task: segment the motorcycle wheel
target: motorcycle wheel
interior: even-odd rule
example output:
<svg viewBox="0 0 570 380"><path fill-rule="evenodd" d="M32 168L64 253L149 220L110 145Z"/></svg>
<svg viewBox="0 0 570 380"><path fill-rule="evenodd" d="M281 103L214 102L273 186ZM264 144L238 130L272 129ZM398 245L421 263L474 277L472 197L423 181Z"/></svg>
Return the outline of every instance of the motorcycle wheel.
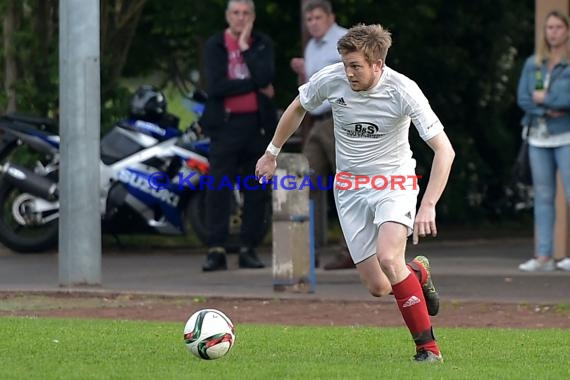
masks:
<svg viewBox="0 0 570 380"><path fill-rule="evenodd" d="M15 200L22 192L12 185L4 181L0 180L0 242L8 248L19 253L38 253L45 252L57 247L58 237L58 219L42 225L28 226L23 225L16 220L13 214L12 207ZM51 162L51 158L30 148L27 144L19 144L18 139L11 136L4 136L0 141L0 165L9 162L16 163L31 168L38 162L46 165ZM57 178L57 172L52 172L51 175Z"/></svg>
<svg viewBox="0 0 570 380"><path fill-rule="evenodd" d="M199 240L205 245L207 245L208 233L206 222L206 191L198 191L189 199L186 211L191 226ZM229 234L226 244L226 250L230 252L237 252L241 245L241 236L240 238L242 219L242 205L232 196L230 217L228 222L229 226ZM260 222L258 233L254 244L259 245L263 240L271 228L272 212L272 207L271 202L266 202L266 204L263 221ZM239 196L243 197L242 192Z"/></svg>
<svg viewBox="0 0 570 380"><path fill-rule="evenodd" d="M58 240L58 219L42 225L23 225L16 220L13 214L12 207L16 199L22 192L14 186L5 182L0 182L0 242L10 249L19 253L38 253L47 251L56 247Z"/></svg>

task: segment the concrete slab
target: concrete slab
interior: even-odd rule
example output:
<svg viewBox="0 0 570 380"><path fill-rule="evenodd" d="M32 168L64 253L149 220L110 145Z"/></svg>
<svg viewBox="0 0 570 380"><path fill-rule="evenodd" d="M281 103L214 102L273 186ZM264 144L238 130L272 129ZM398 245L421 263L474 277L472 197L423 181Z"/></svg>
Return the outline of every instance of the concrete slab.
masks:
<svg viewBox="0 0 570 380"><path fill-rule="evenodd" d="M167 248L162 249L150 248L142 250L129 249L120 251L113 249L104 249L102 281L101 286L91 287L60 288L58 284L58 265L56 253L23 255L0 248L0 291L52 291L63 290L101 292L129 292L174 295L264 298L284 298L366 300L373 299L361 284L356 270L325 271L317 268L317 278L316 293L302 294L274 292L272 284L272 271L270 267L258 270L237 268L237 255L229 254L229 271L205 273L200 270L205 251ZM570 272L524 273L517 269L518 264L532 255L532 239L503 240L427 241L417 246L410 246L407 254L408 258L421 254L428 256L432 263L433 275L444 301L471 301L508 302L541 304L558 303L570 303ZM270 247L261 247L260 256L266 264L271 265ZM392 297L387 297L380 302L393 302ZM327 262L328 257L323 256L321 261Z"/></svg>

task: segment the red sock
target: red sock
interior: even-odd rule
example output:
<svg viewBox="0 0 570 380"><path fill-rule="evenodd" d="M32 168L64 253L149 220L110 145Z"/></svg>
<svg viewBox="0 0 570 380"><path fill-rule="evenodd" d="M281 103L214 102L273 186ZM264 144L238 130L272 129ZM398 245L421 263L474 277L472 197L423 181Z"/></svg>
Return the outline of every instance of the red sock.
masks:
<svg viewBox="0 0 570 380"><path fill-rule="evenodd" d="M427 280L427 272L424 266L422 265L414 259L407 264L407 266L411 273L415 275L422 286L424 285Z"/></svg>
<svg viewBox="0 0 570 380"><path fill-rule="evenodd" d="M392 285L393 292L397 303L404 320L416 344L416 349L424 348L425 349L439 355L440 352L435 340L432 330L431 322L428 314L424 296L419 282L414 274L410 273L408 277L399 283Z"/></svg>
<svg viewBox="0 0 570 380"><path fill-rule="evenodd" d="M424 285L427 280L427 272L424 267L420 264L414 259L407 264L407 266L411 273L414 274L422 286ZM388 294L392 295L395 293L391 292Z"/></svg>

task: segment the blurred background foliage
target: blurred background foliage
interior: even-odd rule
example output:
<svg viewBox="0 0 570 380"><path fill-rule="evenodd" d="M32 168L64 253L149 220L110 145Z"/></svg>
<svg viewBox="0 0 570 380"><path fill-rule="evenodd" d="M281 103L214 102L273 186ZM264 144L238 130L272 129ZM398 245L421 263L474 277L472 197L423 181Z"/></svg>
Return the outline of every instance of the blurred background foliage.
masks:
<svg viewBox="0 0 570 380"><path fill-rule="evenodd" d="M361 23L381 23L393 33L393 44L387 60L388 65L415 80L424 91L444 125L456 149L457 155L449 185L438 208L440 222L451 224L472 224L528 219L528 213L515 212L512 198L508 196L509 174L520 140L519 120L522 115L515 102L516 86L523 59L532 53L534 34L534 0L482 0L474 2L445 0L423 0L412 2L393 0L332 0L338 23L346 27ZM102 131L106 130L112 122L125 115L129 98L135 86L143 82L150 82L163 88L171 88L173 83L187 79L191 70L202 70L201 48L208 36L226 26L224 13L227 0L169 0L101 0ZM0 11L4 24L0 54L4 88L0 93L0 107L5 110L57 117L58 93L58 73L57 0L0 0ZM276 102L283 109L296 94L297 78L289 67L289 60L302 53L301 1L256 0L256 28L273 37L276 49ZM419 172L427 180L432 154L412 128L411 138Z"/></svg>

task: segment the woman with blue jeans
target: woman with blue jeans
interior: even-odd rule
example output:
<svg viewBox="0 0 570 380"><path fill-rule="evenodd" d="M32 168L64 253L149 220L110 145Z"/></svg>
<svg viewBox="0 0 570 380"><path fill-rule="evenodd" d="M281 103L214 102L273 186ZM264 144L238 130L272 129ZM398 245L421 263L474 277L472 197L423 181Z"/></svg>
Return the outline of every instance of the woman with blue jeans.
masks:
<svg viewBox="0 0 570 380"><path fill-rule="evenodd" d="M552 11L546 17L543 32L543 37L538 45L536 54L529 57L525 63L518 85L517 103L525 112L522 123L526 128L530 128L528 133L529 153L534 191L534 215L536 227L536 256L518 266L521 271L551 271L557 268L570 271L570 257L555 264L553 257L555 210L556 173L559 172L562 179L566 200L570 204L570 47L569 39L570 25L567 17L559 11Z"/></svg>

